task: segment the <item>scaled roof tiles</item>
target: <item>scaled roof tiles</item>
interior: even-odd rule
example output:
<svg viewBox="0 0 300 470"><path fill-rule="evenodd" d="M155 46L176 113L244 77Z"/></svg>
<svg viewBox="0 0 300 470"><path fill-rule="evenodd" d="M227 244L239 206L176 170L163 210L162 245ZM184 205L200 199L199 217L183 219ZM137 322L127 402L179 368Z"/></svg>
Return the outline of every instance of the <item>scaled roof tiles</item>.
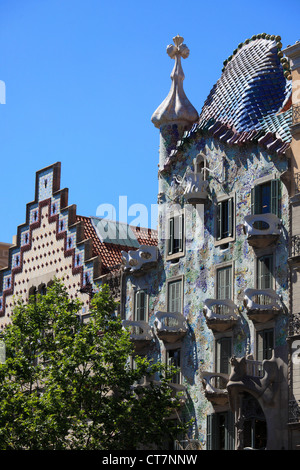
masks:
<svg viewBox="0 0 300 470"><path fill-rule="evenodd" d="M212 118L226 125L237 133L248 132L255 130L264 130L278 133L279 137L287 141L291 138L283 127L284 120L273 121L273 125L269 126L269 117L279 113L291 95L291 82L285 78L283 65L280 60L278 43L276 40L259 38L250 41L242 46L225 66L223 73L206 100L199 118L199 124ZM290 115L288 110L285 114Z"/></svg>
<svg viewBox="0 0 300 470"><path fill-rule="evenodd" d="M223 72L220 78L211 90L204 104L198 119L170 155L170 159L166 163L165 168L169 166L174 156L187 139L199 132L207 132L214 137L231 145L235 144L239 145L249 142L256 142L264 146L270 151L285 153L291 140L290 128L292 121L291 96L292 87L288 61L282 55L280 37L263 34L255 36L241 44L224 64Z"/></svg>

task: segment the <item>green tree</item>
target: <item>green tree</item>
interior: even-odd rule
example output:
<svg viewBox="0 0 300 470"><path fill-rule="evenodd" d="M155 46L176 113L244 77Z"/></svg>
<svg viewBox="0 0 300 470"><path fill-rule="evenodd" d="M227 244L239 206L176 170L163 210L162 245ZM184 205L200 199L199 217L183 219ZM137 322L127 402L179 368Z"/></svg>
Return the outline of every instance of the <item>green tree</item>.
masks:
<svg viewBox="0 0 300 470"><path fill-rule="evenodd" d="M181 421L169 418L181 407L180 397L174 396L169 385L174 370L165 369L161 364L153 364L141 357L135 357L136 368L129 367L129 358L134 352L128 331L124 330L120 318L115 314L116 306L106 285L93 297L89 320L85 322L80 321L81 302L70 300L64 285L56 280L45 295L40 295L26 304L19 301L16 305L11 324L5 329L4 338L6 349L6 360L0 367L0 449L83 449L122 450L135 449L142 445L147 449L152 443L160 447L167 438L173 439L187 428ZM146 387L136 385L145 375L159 377L159 382L151 381Z"/></svg>

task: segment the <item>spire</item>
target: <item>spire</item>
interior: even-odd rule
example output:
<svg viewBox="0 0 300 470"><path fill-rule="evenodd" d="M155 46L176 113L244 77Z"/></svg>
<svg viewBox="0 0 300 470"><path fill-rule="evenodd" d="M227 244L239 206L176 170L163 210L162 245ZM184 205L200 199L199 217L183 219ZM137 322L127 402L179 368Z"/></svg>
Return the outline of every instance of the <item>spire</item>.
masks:
<svg viewBox="0 0 300 470"><path fill-rule="evenodd" d="M181 64L181 58L186 59L189 55L189 49L183 42L183 37L176 35L173 39L175 45L167 45L167 52L171 59L175 59L175 64L171 74L172 84L169 94L153 114L151 120L156 127L159 128L165 124L179 123L190 124L194 123L198 118L198 113L187 98L183 89L183 81L185 77Z"/></svg>

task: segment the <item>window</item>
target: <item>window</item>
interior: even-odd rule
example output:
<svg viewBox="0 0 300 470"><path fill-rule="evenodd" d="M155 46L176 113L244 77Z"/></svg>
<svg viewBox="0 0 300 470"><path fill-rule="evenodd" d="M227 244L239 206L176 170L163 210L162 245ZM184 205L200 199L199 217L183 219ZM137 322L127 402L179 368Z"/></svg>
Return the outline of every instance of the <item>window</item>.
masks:
<svg viewBox="0 0 300 470"><path fill-rule="evenodd" d="M257 259L257 289L271 289L273 286L273 255L265 255ZM271 300L269 296L261 294L257 296L256 302L262 305L267 305Z"/></svg>
<svg viewBox="0 0 300 470"><path fill-rule="evenodd" d="M174 375L172 379L172 383L179 384L181 383L181 374L180 370L181 364L181 350L182 349L179 348L175 349L170 349L166 351L166 365L169 367L174 367L179 370L174 374Z"/></svg>
<svg viewBox="0 0 300 470"><path fill-rule="evenodd" d="M181 279L179 280L175 280L168 283L168 312L172 312L176 313L177 312L181 313L182 311L182 281Z"/></svg>
<svg viewBox="0 0 300 470"><path fill-rule="evenodd" d="M265 359L271 359L274 347L274 333L273 329L265 329L257 332L257 361L261 361Z"/></svg>
<svg viewBox="0 0 300 470"><path fill-rule="evenodd" d="M216 342L216 372L227 374L229 374L230 370L230 359L232 355L231 337L225 337L218 339Z"/></svg>
<svg viewBox="0 0 300 470"><path fill-rule="evenodd" d="M215 413L207 416L207 450L234 450L235 444L235 437L234 414L230 411L227 412Z"/></svg>
<svg viewBox="0 0 300 470"><path fill-rule="evenodd" d="M280 181L275 179L256 186L251 190L251 214L258 214L273 213L279 217L280 211L280 207L279 203L280 197Z"/></svg>
<svg viewBox="0 0 300 470"><path fill-rule="evenodd" d="M234 228L233 219L233 213L234 207L233 198L230 198L223 201L217 203L217 204L216 239L219 240L225 239L229 237L233 237L234 233L233 228Z"/></svg>
<svg viewBox="0 0 300 470"><path fill-rule="evenodd" d="M217 298L220 299L231 299L232 297L232 266L228 266L217 269Z"/></svg>
<svg viewBox="0 0 300 470"><path fill-rule="evenodd" d="M174 255L183 253L184 245L183 247L184 233L184 215L180 214L172 217L169 220L169 225L168 248L168 255Z"/></svg>
<svg viewBox="0 0 300 470"><path fill-rule="evenodd" d="M267 289L272 288L273 272L273 256L271 255L266 255L257 259L257 287L260 289Z"/></svg>
<svg viewBox="0 0 300 470"><path fill-rule="evenodd" d="M147 292L144 290L138 290L135 294L135 301L134 320L137 321L147 321Z"/></svg>
<svg viewBox="0 0 300 470"><path fill-rule="evenodd" d="M231 337L223 337L216 340L216 372L226 374L230 374L230 360L232 356L232 344ZM227 383L224 379L220 377L216 377L216 382L215 384L217 388L222 389L226 388Z"/></svg>
<svg viewBox="0 0 300 470"><path fill-rule="evenodd" d="M206 181L206 175L208 167L207 161L205 155L204 155L200 153L194 158L193 162L194 170L194 174L202 175L201 176L204 181L205 179Z"/></svg>

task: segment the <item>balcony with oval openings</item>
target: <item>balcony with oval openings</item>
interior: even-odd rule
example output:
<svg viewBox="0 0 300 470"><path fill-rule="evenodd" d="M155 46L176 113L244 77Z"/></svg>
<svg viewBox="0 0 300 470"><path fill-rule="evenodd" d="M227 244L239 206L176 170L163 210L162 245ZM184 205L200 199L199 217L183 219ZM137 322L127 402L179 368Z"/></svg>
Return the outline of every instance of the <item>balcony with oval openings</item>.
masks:
<svg viewBox="0 0 300 470"><path fill-rule="evenodd" d="M271 213L265 214L260 214L245 216L244 221L244 233L246 234L249 245L255 248L263 248L271 245L277 242L282 230L281 227L281 221L276 215Z"/></svg>
<svg viewBox="0 0 300 470"><path fill-rule="evenodd" d="M124 266L125 270L134 273L138 273L146 269L150 269L156 265L157 261L158 248L155 246L141 245L138 250L131 250L128 252L122 250L122 262Z"/></svg>
<svg viewBox="0 0 300 470"><path fill-rule="evenodd" d="M151 328L147 321L138 320L131 320L133 321L127 320L123 320L122 323L123 327L129 330L130 334L130 338L134 345L136 351L140 351L148 347L153 339L153 333Z"/></svg>
<svg viewBox="0 0 300 470"><path fill-rule="evenodd" d="M227 374L215 372L203 371L201 374L202 384L203 382L204 391L206 399L210 401L214 405L218 405L223 406L228 403L228 392L226 387L229 379L229 375Z"/></svg>
<svg viewBox="0 0 300 470"><path fill-rule="evenodd" d="M164 312L160 311L155 313L155 322L156 334L159 339L165 342L169 343L173 343L182 340L185 336L188 330L187 323L185 317L181 313L175 312Z"/></svg>
<svg viewBox="0 0 300 470"><path fill-rule="evenodd" d="M264 323L273 319L277 315L282 312L282 306L279 295L271 288L267 289L249 289L251 288L245 290L244 295L244 305L247 310L248 317L253 321L257 323Z"/></svg>
<svg viewBox="0 0 300 470"><path fill-rule="evenodd" d="M228 299L206 299L204 305L203 311L206 321L208 327L215 332L220 332L229 330L233 328L236 324L239 318L237 314L238 308L232 300Z"/></svg>

